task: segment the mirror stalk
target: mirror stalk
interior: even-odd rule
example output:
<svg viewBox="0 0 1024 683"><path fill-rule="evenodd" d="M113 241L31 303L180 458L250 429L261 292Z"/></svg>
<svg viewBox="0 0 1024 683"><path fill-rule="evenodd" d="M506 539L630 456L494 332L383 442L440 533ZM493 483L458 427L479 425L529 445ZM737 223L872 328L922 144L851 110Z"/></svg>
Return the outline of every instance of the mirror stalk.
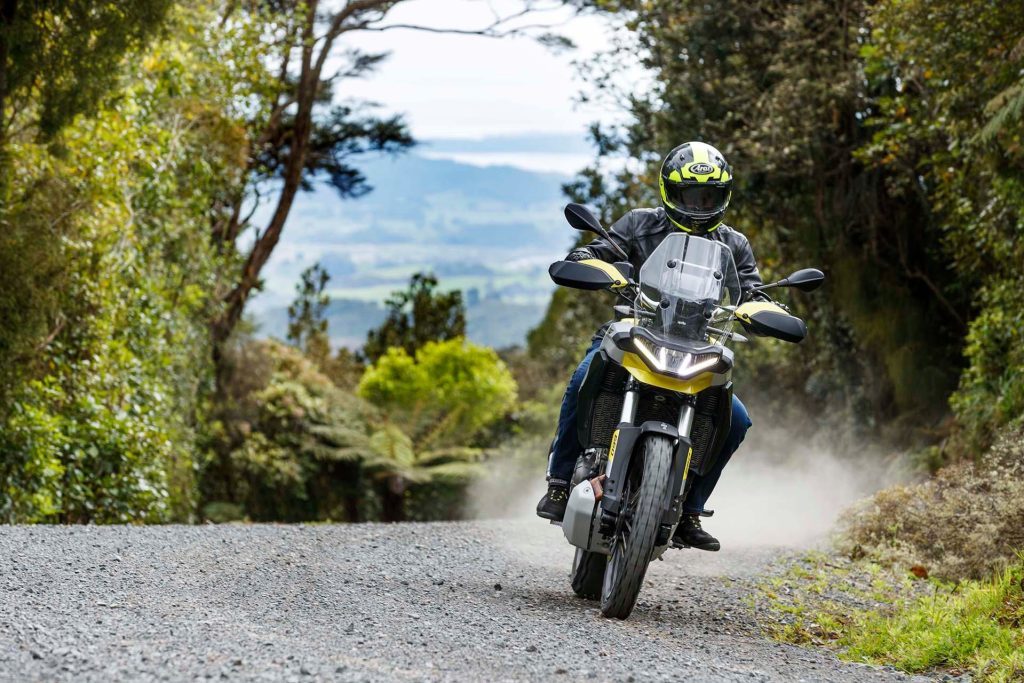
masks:
<svg viewBox="0 0 1024 683"><path fill-rule="evenodd" d="M603 239L622 257L624 261L629 261L629 258L625 251L618 246L611 238L609 232L602 227L600 231L601 232L595 231L596 234Z"/></svg>

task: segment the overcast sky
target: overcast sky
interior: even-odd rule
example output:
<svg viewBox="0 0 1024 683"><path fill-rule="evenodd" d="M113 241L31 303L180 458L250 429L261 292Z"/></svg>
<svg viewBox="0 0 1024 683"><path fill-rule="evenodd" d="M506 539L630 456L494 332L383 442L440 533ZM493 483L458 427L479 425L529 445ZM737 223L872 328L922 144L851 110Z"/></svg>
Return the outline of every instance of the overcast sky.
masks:
<svg viewBox="0 0 1024 683"><path fill-rule="evenodd" d="M526 37L500 39L399 30L354 35L347 43L368 51L387 51L392 54L376 73L365 79L344 81L338 95L380 102L389 111L404 113L416 138L472 137L533 132L584 133L587 125L597 118L606 118L605 112L576 108L573 102L582 85L570 63L602 48L608 32L606 20L594 16L573 18L555 30L573 39L581 49L560 55ZM491 7L505 15L521 4L516 0L410 0L390 12L387 22L439 27L480 28L494 19ZM532 22L562 22L572 16L564 10L537 15Z"/></svg>

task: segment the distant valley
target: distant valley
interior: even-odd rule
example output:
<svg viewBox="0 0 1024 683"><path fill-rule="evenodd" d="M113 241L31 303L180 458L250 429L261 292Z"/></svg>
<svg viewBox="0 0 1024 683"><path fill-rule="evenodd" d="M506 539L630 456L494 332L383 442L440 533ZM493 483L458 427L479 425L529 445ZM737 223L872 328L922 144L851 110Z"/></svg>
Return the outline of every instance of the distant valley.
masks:
<svg viewBox="0 0 1024 683"><path fill-rule="evenodd" d="M370 158L359 165L374 191L356 200L340 200L327 185L298 197L280 244L264 273L264 291L253 300L250 311L262 334L284 336L287 325L287 308L302 270L319 261L331 276L329 290L332 300L328 315L333 343L356 348L364 341L367 331L384 320L383 300L394 290L403 289L414 271L433 271L445 289L461 289L467 302L468 335L475 342L501 348L522 343L528 330L542 318L553 286L546 273L549 264L563 255L574 239L560 212L566 200L560 188L570 175L529 169L551 165L567 168L584 159L579 141L569 136L512 137L475 141L446 141L403 156ZM494 157L501 162L511 157L527 168L485 164ZM445 155L460 156L460 161L440 157Z"/></svg>

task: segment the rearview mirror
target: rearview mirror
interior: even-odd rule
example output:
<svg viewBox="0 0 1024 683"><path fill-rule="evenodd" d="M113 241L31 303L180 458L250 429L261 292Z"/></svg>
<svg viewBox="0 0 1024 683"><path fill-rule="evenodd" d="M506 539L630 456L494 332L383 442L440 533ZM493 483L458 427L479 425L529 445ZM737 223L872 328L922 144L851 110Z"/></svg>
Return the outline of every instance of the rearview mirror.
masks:
<svg viewBox="0 0 1024 683"><path fill-rule="evenodd" d="M569 203L564 210L564 214L570 226L578 230L593 232L604 237L605 231L598 220L585 206L575 203Z"/></svg>
<svg viewBox="0 0 1024 683"><path fill-rule="evenodd" d="M593 232L605 240L614 251L625 260L629 261L629 255L613 240L597 218L583 205L575 203L569 203L564 210L564 214L571 227L581 231Z"/></svg>
<svg viewBox="0 0 1024 683"><path fill-rule="evenodd" d="M796 271L788 277L778 282L779 287L793 287L805 292L813 291L821 286L825 280L825 276L823 272L817 269L811 268Z"/></svg>

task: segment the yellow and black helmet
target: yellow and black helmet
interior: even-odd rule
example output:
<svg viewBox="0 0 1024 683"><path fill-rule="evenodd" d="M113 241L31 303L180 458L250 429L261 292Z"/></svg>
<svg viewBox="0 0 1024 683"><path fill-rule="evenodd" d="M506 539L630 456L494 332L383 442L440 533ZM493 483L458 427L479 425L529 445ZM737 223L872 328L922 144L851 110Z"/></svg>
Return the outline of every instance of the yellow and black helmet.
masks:
<svg viewBox="0 0 1024 683"><path fill-rule="evenodd" d="M722 222L731 197L733 184L732 170L722 154L715 148L703 142L687 142L675 148L666 156L661 169L659 183L663 205L671 222L686 232L704 234L717 228Z"/></svg>

